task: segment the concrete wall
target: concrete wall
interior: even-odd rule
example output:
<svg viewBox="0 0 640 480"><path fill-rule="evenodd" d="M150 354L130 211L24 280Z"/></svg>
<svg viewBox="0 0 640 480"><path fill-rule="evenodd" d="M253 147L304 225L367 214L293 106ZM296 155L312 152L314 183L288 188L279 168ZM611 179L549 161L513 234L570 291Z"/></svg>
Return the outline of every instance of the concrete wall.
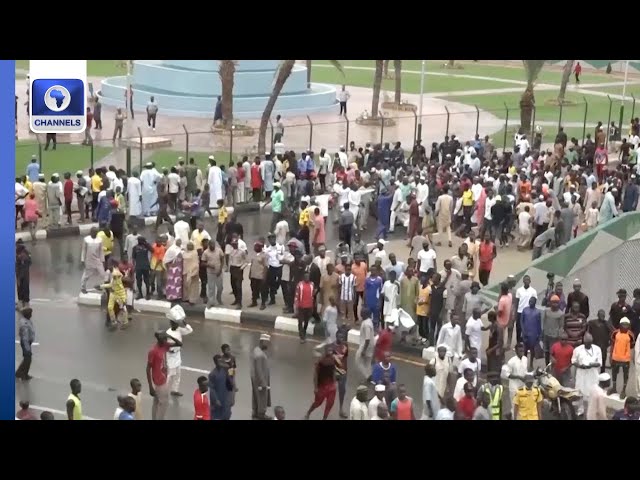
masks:
<svg viewBox="0 0 640 480"><path fill-rule="evenodd" d="M547 286L547 272L554 272L556 281L562 281L566 294L571 290L573 281L577 278L582 282L584 292L589 296L591 316L594 317L598 309L603 309L608 313L610 306L616 299L616 291L621 288L625 288L630 298L634 288L640 288L640 212L632 212L623 215L591 231L581 235L556 251L548 254L534 261L525 269L514 274L519 286L525 274L530 276L535 289L541 293ZM499 285L503 278L498 282L482 290L482 294L490 301L496 303L499 293Z"/></svg>

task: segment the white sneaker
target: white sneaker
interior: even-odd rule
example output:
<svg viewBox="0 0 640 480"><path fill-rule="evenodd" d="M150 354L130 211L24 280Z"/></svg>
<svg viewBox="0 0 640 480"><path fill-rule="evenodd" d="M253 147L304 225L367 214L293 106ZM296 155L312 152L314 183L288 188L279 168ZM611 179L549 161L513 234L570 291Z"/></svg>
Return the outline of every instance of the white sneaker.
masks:
<svg viewBox="0 0 640 480"><path fill-rule="evenodd" d="M151 129L155 132L156 129L154 128Z"/></svg>

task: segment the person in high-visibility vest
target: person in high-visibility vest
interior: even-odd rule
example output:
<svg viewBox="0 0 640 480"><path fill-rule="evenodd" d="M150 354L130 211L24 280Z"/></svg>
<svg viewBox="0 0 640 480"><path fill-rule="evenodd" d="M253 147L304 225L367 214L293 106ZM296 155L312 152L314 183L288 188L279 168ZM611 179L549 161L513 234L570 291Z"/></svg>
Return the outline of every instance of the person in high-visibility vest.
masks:
<svg viewBox="0 0 640 480"><path fill-rule="evenodd" d="M480 389L478 393L478 398L482 398L482 395L488 394L490 399L489 411L490 411L492 420L502 420L502 411L504 388L500 380L500 376L498 372L488 372L487 377L489 383L485 383Z"/></svg>

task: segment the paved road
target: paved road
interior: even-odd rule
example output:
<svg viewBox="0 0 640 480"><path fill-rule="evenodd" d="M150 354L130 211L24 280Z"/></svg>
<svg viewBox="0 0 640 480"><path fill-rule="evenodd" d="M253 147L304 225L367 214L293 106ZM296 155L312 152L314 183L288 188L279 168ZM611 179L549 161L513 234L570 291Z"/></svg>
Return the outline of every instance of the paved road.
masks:
<svg viewBox="0 0 640 480"><path fill-rule="evenodd" d="M34 356L31 382L16 382L16 401L27 399L34 405L60 411L56 418L62 418L71 378L79 378L83 385L82 398L84 415L95 419L110 419L116 407L116 392L127 390L130 378L137 377L145 383L146 353L153 343L153 331L169 326L163 315L136 314L130 328L125 331L109 332L104 329L104 315L96 309L78 307L70 302L54 298L50 302L34 301L33 305L38 345L34 347ZM233 413L233 419L249 419L251 415L251 399L249 373L249 354L258 342L260 331L238 327L229 327L206 321L193 321L193 335L186 337L183 351L182 392L186 395L179 400L171 399L168 419L191 419L193 414L192 396L198 376L207 374L212 366L212 356L220 351L220 345L227 342L237 358L239 391ZM289 419L301 419L312 400L312 388L313 342L301 346L296 336L272 332L271 357L272 404L284 406ZM419 402L423 372L419 363L397 361L399 382L408 384L410 394ZM350 359L347 401L351 401L359 380L358 372ZM150 418L151 402L145 387L143 405L145 418ZM16 363L21 359L20 349L16 344ZM330 418L337 419L339 410L335 407ZM319 419L322 412L316 412L311 418Z"/></svg>

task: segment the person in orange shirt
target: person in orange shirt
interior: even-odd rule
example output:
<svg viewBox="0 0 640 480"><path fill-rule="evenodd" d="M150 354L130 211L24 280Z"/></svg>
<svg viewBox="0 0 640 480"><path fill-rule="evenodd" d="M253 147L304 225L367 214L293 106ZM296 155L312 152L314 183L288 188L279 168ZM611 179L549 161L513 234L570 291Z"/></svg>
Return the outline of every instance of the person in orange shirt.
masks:
<svg viewBox="0 0 640 480"><path fill-rule="evenodd" d="M612 370L611 374L612 380L612 386L608 393L610 394L617 393L616 382L620 368L622 369L623 377L623 383L622 390L620 394L620 399L626 398L626 388L628 381L631 358L631 352L634 346L635 340L633 333L629 329L630 325L630 321L627 317L623 317L619 323L619 328L612 333L611 350L611 360Z"/></svg>
<svg viewBox="0 0 640 480"><path fill-rule="evenodd" d="M358 307L360 300L364 298L364 286L368 271L367 265L362 259L359 255L355 255L354 262L351 268L352 273L355 275L355 292L356 294L354 302L354 316L356 325L359 321L358 312Z"/></svg>
<svg viewBox="0 0 640 480"><path fill-rule="evenodd" d="M163 235L157 239L155 243L152 246L152 255L150 263L151 270L150 274L150 283L152 291L157 293L158 298L160 298L164 295L165 273L165 268L163 262L167 247L166 246L167 238Z"/></svg>
<svg viewBox="0 0 640 480"><path fill-rule="evenodd" d="M531 190L531 184L529 180L527 178L525 174L521 174L520 181L520 200L522 201L526 201L530 198Z"/></svg>

